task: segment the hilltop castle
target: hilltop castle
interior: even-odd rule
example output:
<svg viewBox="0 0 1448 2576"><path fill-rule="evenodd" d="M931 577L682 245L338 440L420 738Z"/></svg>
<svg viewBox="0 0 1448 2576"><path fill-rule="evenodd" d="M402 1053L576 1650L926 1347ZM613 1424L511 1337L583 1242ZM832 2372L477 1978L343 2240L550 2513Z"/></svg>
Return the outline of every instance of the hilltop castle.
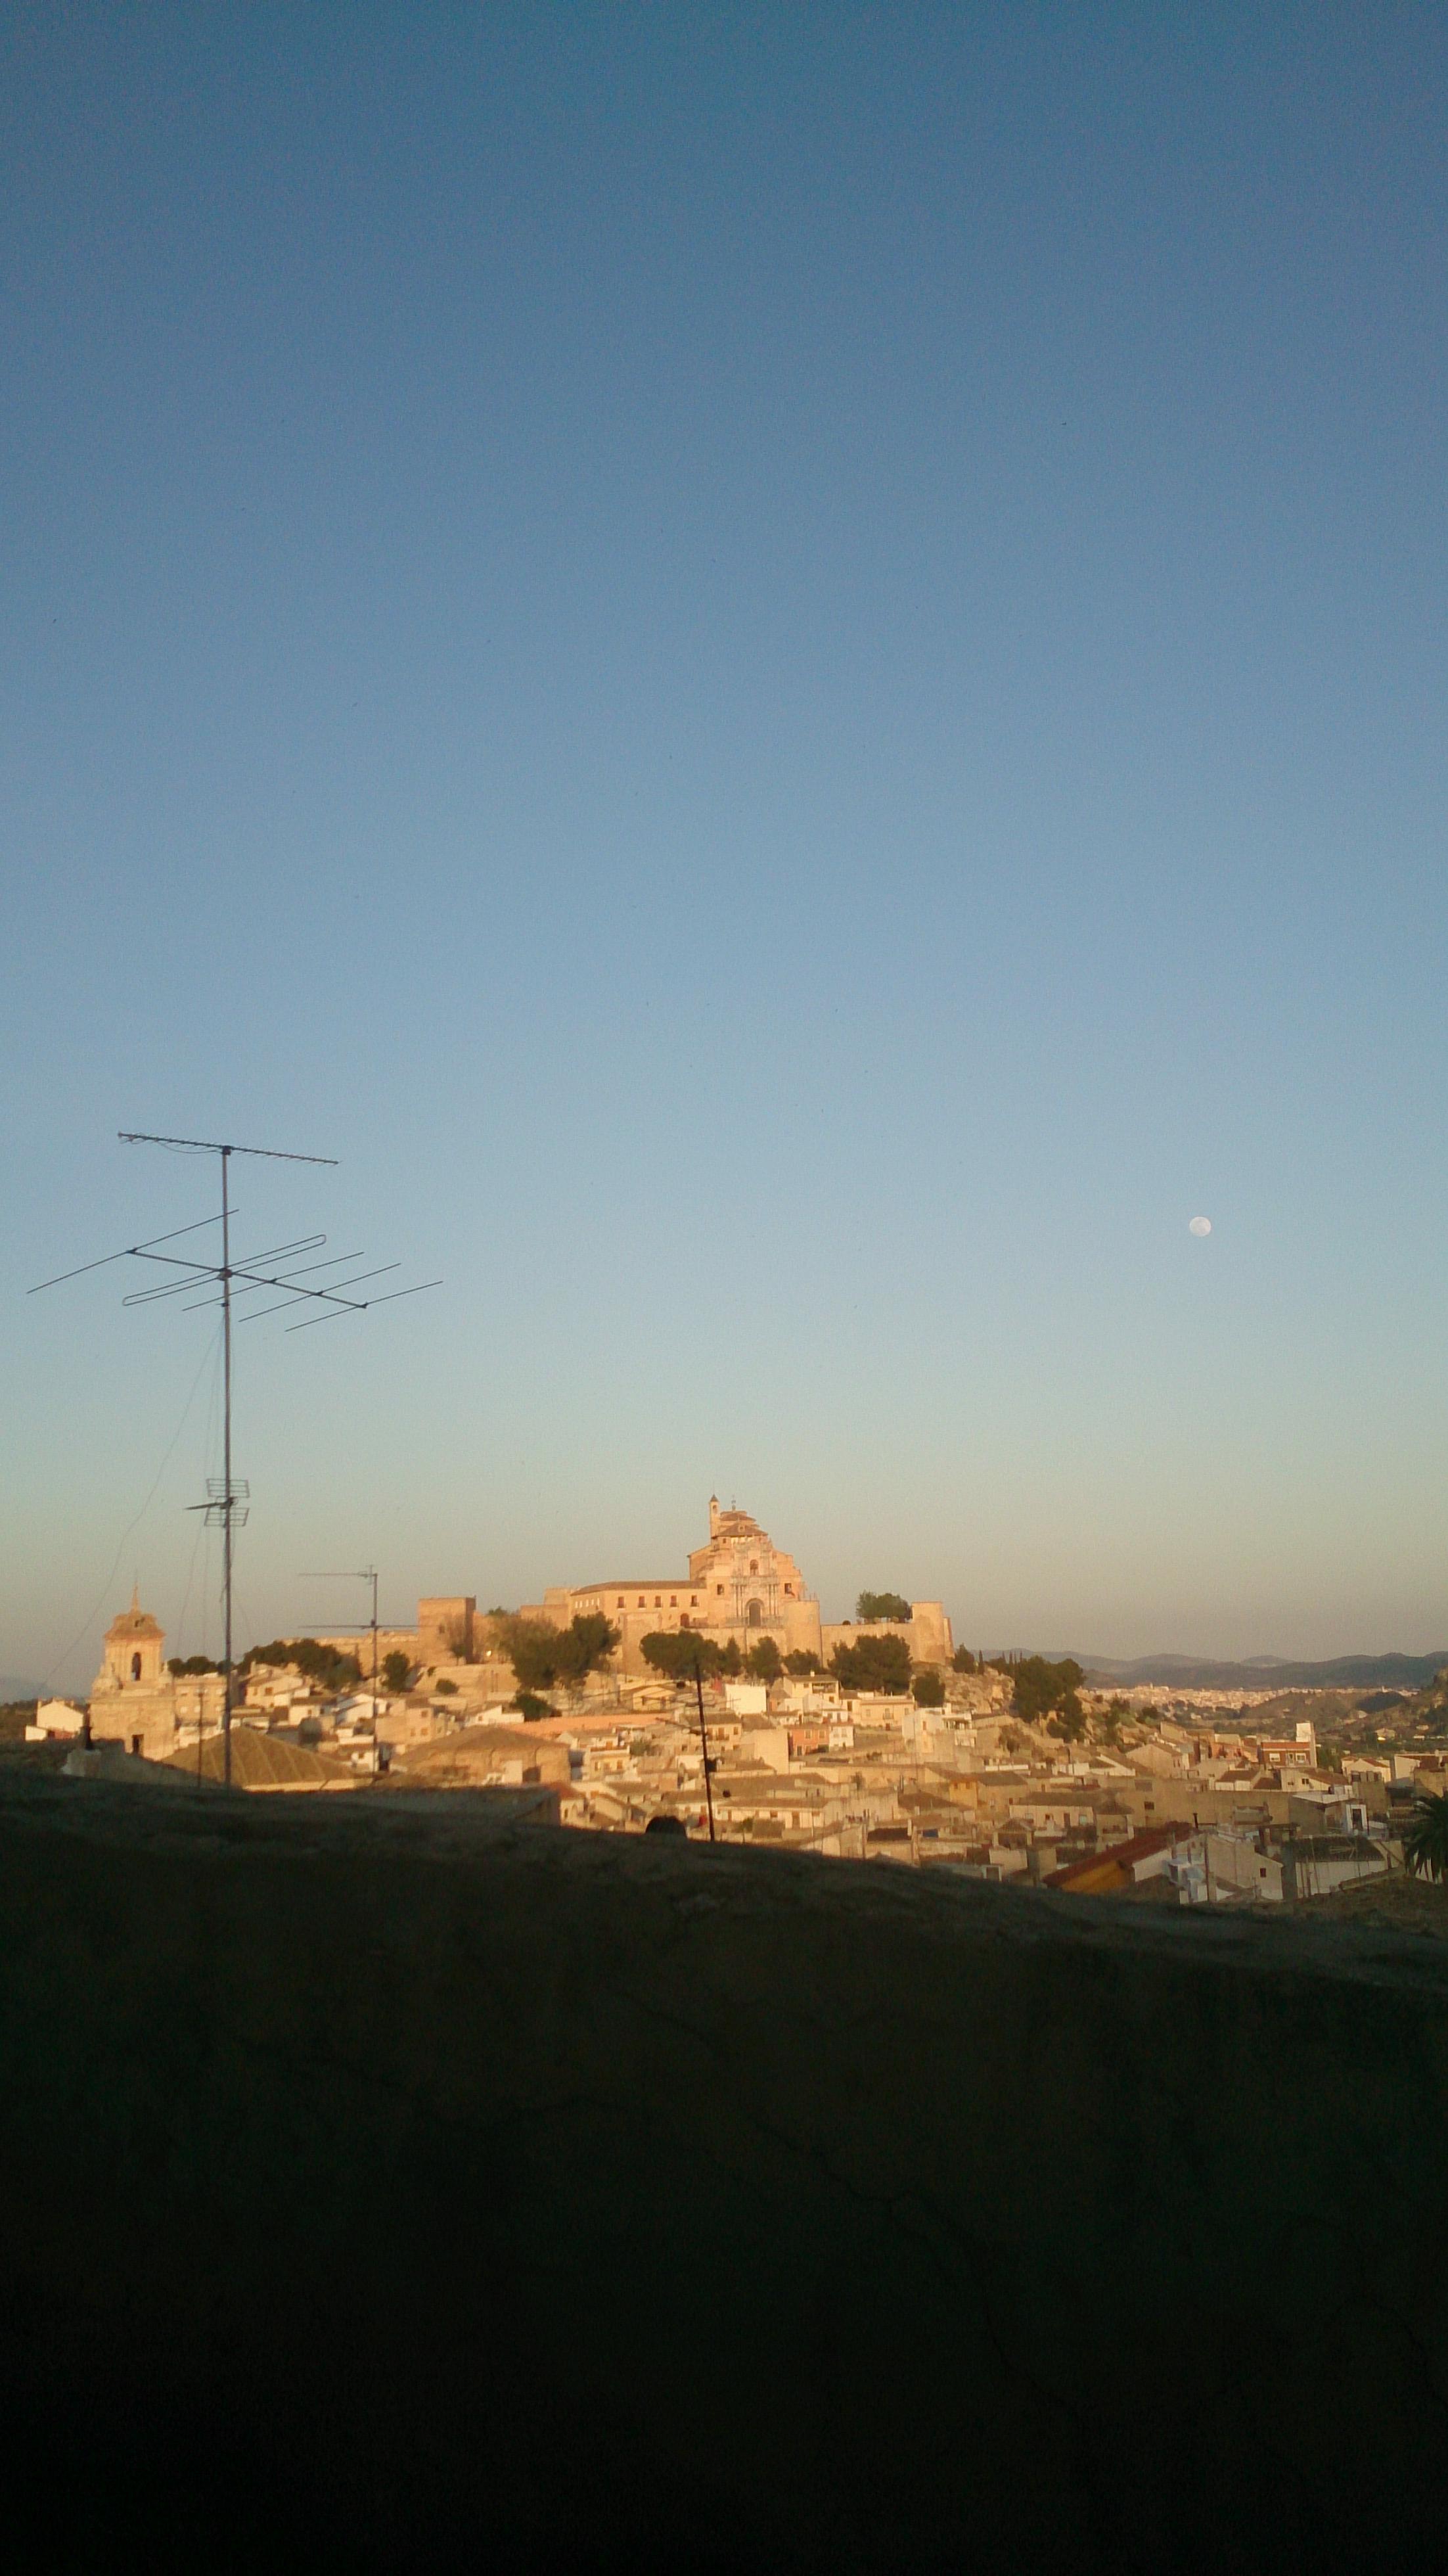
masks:
<svg viewBox="0 0 1448 2576"><path fill-rule="evenodd" d="M708 1541L689 1555L686 1573L667 1576L620 1575L571 1587L549 1587L540 1603L523 1605L520 1616L564 1629L578 1615L602 1614L619 1633L617 1669L628 1677L648 1673L641 1640L651 1633L694 1629L722 1647L734 1640L743 1651L771 1638L783 1655L804 1650L827 1662L835 1647L875 1634L903 1638L914 1663L944 1665L953 1652L950 1622L941 1602L913 1601L907 1623L822 1623L818 1601L793 1557L777 1547L753 1515L710 1497ZM132 1604L109 1627L90 1703L92 1733L157 1759L176 1751L182 1727L212 1729L221 1723L223 1686L220 1674L172 1676L164 1662L165 1633L133 1592ZM473 1596L430 1596L419 1600L416 1628L379 1630L379 1653L400 1649L411 1663L431 1670L474 1661L488 1638ZM358 1637L350 1632L324 1641L355 1654Z"/></svg>
<svg viewBox="0 0 1448 2576"><path fill-rule="evenodd" d="M522 1613L565 1628L575 1616L601 1612L621 1634L620 1665L626 1673L647 1670L640 1649L644 1634L695 1628L721 1645L733 1637L745 1649L770 1636L784 1653L796 1650L823 1652L819 1605L792 1557L775 1548L768 1535L747 1511L721 1508L717 1497L710 1497L708 1544L690 1554L686 1576L621 1576L579 1587L550 1587L540 1605L532 1605Z"/></svg>
<svg viewBox="0 0 1448 2576"><path fill-rule="evenodd" d="M817 1596L806 1583L794 1558L777 1548L753 1515L710 1497L708 1543L690 1554L686 1573L667 1576L619 1575L574 1587L549 1587L540 1603L524 1605L520 1616L565 1628L576 1615L601 1614L620 1632L619 1669L634 1676L648 1670L641 1648L645 1634L695 1629L722 1646L734 1639L744 1651L769 1636L784 1654L803 1650L827 1660L834 1647L872 1633L904 1636L915 1662L944 1664L952 1653L951 1625L940 1602L913 1602L909 1624L822 1624ZM473 1649L476 1596L420 1601L416 1651L422 1662Z"/></svg>

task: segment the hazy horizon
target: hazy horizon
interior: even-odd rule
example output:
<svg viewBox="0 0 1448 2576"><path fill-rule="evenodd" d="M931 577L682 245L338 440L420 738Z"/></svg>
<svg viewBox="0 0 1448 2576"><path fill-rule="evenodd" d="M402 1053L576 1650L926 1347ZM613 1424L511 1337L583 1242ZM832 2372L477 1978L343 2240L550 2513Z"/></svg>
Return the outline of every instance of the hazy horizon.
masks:
<svg viewBox="0 0 1448 2576"><path fill-rule="evenodd" d="M1447 1631L1444 1330L1444 365L1448 22L1427 12L894 9L236 7L198 12L0 11L5 490L0 799L8 870L2 1666L77 1690L134 1578L180 1652L217 1647L216 1550L188 1509L218 1468L213 1315L122 1306L119 1271L26 1299L32 1282L212 1210L211 1168L114 1141L131 1126L335 1155L340 1167L237 1166L243 1250L317 1231L442 1289L317 1333L239 1329L236 1466L252 1487L238 1563L238 1642L337 1623L354 1605L303 1571L378 1561L389 1618L429 1591L534 1599L545 1584L683 1566L714 1488L754 1510L838 1617L866 1585L944 1599L963 1642L1081 1638L1099 1655L1429 1653Z"/></svg>

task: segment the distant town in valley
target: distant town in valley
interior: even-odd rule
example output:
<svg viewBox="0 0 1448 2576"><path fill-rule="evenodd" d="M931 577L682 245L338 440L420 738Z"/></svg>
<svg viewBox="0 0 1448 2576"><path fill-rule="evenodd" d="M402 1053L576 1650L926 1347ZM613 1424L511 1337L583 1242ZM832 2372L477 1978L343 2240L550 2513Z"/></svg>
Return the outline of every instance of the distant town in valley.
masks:
<svg viewBox="0 0 1448 2576"><path fill-rule="evenodd" d="M1412 1896L1413 1820L1448 1787L1448 1654L1229 1665L1174 1656L1121 1665L958 1643L942 1603L887 1590L861 1592L854 1620L827 1622L799 1566L748 1512L710 1499L707 1538L676 1574L621 1574L546 1590L539 1602L479 1609L476 1595L422 1598L415 1624L253 1643L234 1675L230 1776L241 1791L485 1790L526 1822L615 1833L663 1832L914 1866L983 1881L1180 1906L1274 1906L1312 1899ZM165 1631L138 1589L110 1626L89 1700L14 1700L3 1714L9 1742L61 1770L222 1778L224 1674L208 1657L167 1658Z"/></svg>

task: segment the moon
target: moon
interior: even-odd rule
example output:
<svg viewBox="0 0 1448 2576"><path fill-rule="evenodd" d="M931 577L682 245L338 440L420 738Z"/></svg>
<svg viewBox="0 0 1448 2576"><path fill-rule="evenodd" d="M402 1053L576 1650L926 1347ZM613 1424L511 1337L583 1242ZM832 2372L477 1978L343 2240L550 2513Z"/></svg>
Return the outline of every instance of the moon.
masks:
<svg viewBox="0 0 1448 2576"><path fill-rule="evenodd" d="M1199 1215L1192 1218L1189 1222L1189 1231L1194 1237L1204 1238L1210 1235L1212 1231L1211 1220L1204 1216Z"/></svg>

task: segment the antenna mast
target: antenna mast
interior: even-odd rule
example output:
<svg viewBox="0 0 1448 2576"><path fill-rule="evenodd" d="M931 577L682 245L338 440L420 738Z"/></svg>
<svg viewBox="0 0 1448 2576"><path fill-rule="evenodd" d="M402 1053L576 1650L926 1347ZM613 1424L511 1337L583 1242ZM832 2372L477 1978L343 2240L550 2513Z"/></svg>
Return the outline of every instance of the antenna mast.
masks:
<svg viewBox="0 0 1448 2576"><path fill-rule="evenodd" d="M231 1727L234 1698L233 1619L234 1532L238 1521L247 1518L246 1492L238 1488L232 1473L232 1404L233 1382L232 1320L232 1269L230 1254L229 1160L234 1153L336 1168L336 1158L296 1154L207 1141L160 1136L120 1130L120 1141L155 1144L174 1150L215 1153L220 1160L222 1263L208 1274L220 1280L223 1342L223 1473L219 1497L213 1490L204 1510L209 1526L221 1525L223 1560L223 1677L222 1756L224 1786L231 1787Z"/></svg>
<svg viewBox="0 0 1448 2576"><path fill-rule="evenodd" d="M233 1690L233 1578L235 1493L232 1472L232 1328L229 1223L229 1163L231 1147L219 1148L222 1198L222 1257L221 1276L223 1327L224 1437L223 1462L223 1583L224 1617L222 1734L224 1784L231 1786L231 1749L230 1736Z"/></svg>
<svg viewBox="0 0 1448 2576"><path fill-rule="evenodd" d="M209 1218L103 1257L38 1285L32 1294L119 1259L141 1258L183 1273L178 1279L126 1296L125 1305L148 1303L198 1287L219 1284L222 1315L224 1400L223 1475L208 1480L209 1501L200 1506L209 1525L222 1527L224 1621L222 1757L225 1786L232 1782L231 1727L234 1698L233 1641L234 1529L248 1518L249 1485L234 1477L232 1464L233 1298L261 1286L284 1291L277 1304L252 1310L240 1320L255 1320L293 1302L311 1300L322 1310L285 1329L296 1330L442 1284L437 1279L361 1301L343 1292L400 1266L395 1261L323 1286L302 1283L320 1270L350 1266L359 1253L299 1265L297 1256L317 1250L327 1239L322 1233L266 1250L234 1265L230 1250L229 1161L235 1155L336 1168L336 1158L135 1131L119 1131L119 1141L150 1144L174 1151L213 1154L221 1160L221 1261L207 1263L163 1253L155 1247L217 1221ZM279 1270L262 1270L260 1263L281 1263ZM203 1296L197 1303L219 1302Z"/></svg>

